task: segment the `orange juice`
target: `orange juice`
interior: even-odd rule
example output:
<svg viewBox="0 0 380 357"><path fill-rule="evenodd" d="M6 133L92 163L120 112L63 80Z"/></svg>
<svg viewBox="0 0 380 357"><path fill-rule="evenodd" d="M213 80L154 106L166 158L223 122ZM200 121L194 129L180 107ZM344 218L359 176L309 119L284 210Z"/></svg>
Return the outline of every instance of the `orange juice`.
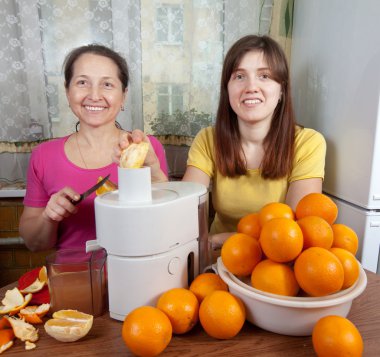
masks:
<svg viewBox="0 0 380 357"><path fill-rule="evenodd" d="M55 253L47 259L48 281L50 296L51 311L53 312L64 309L73 309L96 316L101 315L105 310L107 303L107 295L105 265L105 254L94 259L90 252L81 256L76 253L65 251Z"/></svg>
<svg viewBox="0 0 380 357"><path fill-rule="evenodd" d="M64 272L56 275L49 279L49 288L51 300L51 310L52 312L64 309L73 309L96 316L101 315L104 311L106 295L105 279L102 279L101 275L101 271L93 271L92 274L93 282L91 282L89 271L79 271L77 272Z"/></svg>

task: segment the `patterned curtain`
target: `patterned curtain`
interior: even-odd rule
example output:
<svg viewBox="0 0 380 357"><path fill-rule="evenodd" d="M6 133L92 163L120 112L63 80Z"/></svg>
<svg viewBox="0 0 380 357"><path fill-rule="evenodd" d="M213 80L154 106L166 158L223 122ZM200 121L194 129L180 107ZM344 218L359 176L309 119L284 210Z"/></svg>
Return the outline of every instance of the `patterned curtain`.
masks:
<svg viewBox="0 0 380 357"><path fill-rule="evenodd" d="M293 0L139 0L0 0L0 180L10 172L15 172L14 167L19 167L9 180L16 179L24 174L26 164L14 163L19 159L6 160L6 153L29 151L22 142L30 142L34 145L42 140L69 134L75 130L76 119L67 104L63 82L62 63L66 54L74 47L95 42L110 46L126 57L131 73L126 109L117 119L126 130L139 128L156 135L165 142L190 145L192 139L201 128L214 122L218 96L221 69L224 55L232 43L242 36L250 33L270 34L283 45L289 55Z"/></svg>

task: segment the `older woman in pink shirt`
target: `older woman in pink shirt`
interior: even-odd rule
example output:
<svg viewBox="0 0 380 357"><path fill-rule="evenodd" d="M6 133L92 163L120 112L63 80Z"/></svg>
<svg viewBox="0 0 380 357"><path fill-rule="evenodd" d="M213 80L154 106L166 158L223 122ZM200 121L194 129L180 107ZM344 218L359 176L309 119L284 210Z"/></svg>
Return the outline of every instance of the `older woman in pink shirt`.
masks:
<svg viewBox="0 0 380 357"><path fill-rule="evenodd" d="M127 94L129 78L128 68L125 59L116 52L102 45L89 45L77 48L70 52L65 61L64 68L66 94L71 109L79 120L79 130L68 136L42 143L33 150L28 169L26 195L24 201L24 209L20 222L20 233L29 249L33 251L49 249L55 247L59 249L74 248L84 248L87 240L95 239L94 193L76 206L71 202L79 199L79 195L97 182L100 176L104 177L110 174L110 180L117 182L117 166L112 160L112 150L118 142L122 131L116 120L118 113L123 110ZM146 160L149 163L149 155L153 156L154 165L159 165L162 170L151 170L159 174L152 177L152 182L167 181L167 166L164 149L158 140L152 136L148 136L147 140L150 144L150 151ZM154 154L159 158L158 162Z"/></svg>

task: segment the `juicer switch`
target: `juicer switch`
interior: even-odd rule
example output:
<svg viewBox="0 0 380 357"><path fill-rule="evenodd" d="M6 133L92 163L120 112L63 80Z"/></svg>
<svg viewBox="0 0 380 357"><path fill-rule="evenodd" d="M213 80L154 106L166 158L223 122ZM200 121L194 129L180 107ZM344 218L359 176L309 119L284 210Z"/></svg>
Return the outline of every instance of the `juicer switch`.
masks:
<svg viewBox="0 0 380 357"><path fill-rule="evenodd" d="M180 264L180 259L177 257L175 257L171 259L168 265L168 271L171 275L175 275L179 270Z"/></svg>

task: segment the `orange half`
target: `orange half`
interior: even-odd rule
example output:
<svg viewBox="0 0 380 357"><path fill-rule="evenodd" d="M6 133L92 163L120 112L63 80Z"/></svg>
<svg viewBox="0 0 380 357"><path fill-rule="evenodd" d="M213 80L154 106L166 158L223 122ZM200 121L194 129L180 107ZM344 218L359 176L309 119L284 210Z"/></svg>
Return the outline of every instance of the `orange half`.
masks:
<svg viewBox="0 0 380 357"><path fill-rule="evenodd" d="M117 189L118 187L116 184L109 180L105 180L107 181L100 187L96 190L96 195L100 195L104 193L113 191ZM98 182L100 182L103 178L101 175L98 179Z"/></svg>

